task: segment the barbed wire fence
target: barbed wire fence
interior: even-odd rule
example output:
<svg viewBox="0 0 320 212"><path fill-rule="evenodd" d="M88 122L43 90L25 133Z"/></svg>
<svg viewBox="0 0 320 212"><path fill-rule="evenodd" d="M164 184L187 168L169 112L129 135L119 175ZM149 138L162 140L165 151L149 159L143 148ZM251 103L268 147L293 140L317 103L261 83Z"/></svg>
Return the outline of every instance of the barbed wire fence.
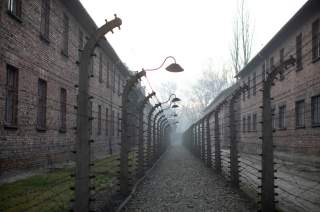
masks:
<svg viewBox="0 0 320 212"><path fill-rule="evenodd" d="M33 77L39 84L38 89L20 86L16 89L11 97L18 100L17 112L19 117L17 126L6 125L6 130L1 129L1 158L0 211L113 211L122 203L129 193L121 193L122 180L121 165L128 170L127 180L130 192L136 182L143 177L145 172L163 152L168 145L169 133L164 124L155 129L156 137L151 142L154 148L160 148L153 151L148 147L147 124L146 117L152 105L137 85L131 93L128 99L127 119L126 124L128 131L126 138L122 136L123 125L122 102L124 85L121 85L120 74L113 71L110 76L114 79L112 86L118 85L118 93L111 88L106 87L107 92L97 90L97 77L103 83L107 74L100 78L100 72L107 66L103 60L100 64L94 62L97 55L95 51L96 43L102 35L110 29L107 23L97 31L97 37L88 39L89 51L80 48L81 56L87 54L87 59L78 61L71 55L80 68L85 70L85 75L79 76L75 73L69 78L62 77L61 75L43 67L43 73L40 77L39 72L32 67L38 65L24 58L18 58L21 62L18 70L14 70L16 75L21 70ZM0 84L1 91L0 100L1 106L7 104L7 93L11 84ZM0 55L3 61L10 63L11 57L2 51ZM148 107L142 109L137 107L143 100ZM87 81L86 89L83 85L83 79ZM75 49L79 47L75 44L71 44ZM87 67L80 67L85 63ZM151 116L152 123L155 118ZM120 163L125 160L125 164Z"/></svg>
<svg viewBox="0 0 320 212"><path fill-rule="evenodd" d="M319 77L307 78L300 82L295 89L280 93L274 89L275 84L284 84L297 69L295 64L296 50L294 46L289 47L283 58L288 58L271 67L266 71L265 75L261 73L256 75L258 80L254 87L246 84L236 86L240 88L248 87L240 92L234 91L232 95L225 98L226 104L221 111L218 104L209 114L204 115L203 119L208 119L206 137L202 138L197 130L200 126L200 120L189 127L184 134L184 144L198 157L203 160L203 154L198 154L203 142L211 142L205 146L211 146L211 152L206 154L206 165L211 159L213 168L226 177L231 183L242 190L255 201L262 211L271 211L278 209L285 211L319 211L320 207L319 200L320 196L319 179L320 175L319 166L319 143L320 131L312 126L312 108L311 97L308 93L310 89L319 89ZM312 36L307 34L301 47L302 51L301 62L307 66L313 65L312 52ZM297 102L302 99L303 106L302 118L297 119ZM246 98L250 98L250 94L259 100L249 104L240 102ZM292 102L288 101L293 96L305 96ZM285 115L281 114L281 108L285 104ZM219 127L214 127L215 122L219 122ZM229 108L229 114L225 109L227 104ZM271 93L266 95L266 91ZM238 97L232 99L234 95ZM245 105L240 107L240 103Z"/></svg>

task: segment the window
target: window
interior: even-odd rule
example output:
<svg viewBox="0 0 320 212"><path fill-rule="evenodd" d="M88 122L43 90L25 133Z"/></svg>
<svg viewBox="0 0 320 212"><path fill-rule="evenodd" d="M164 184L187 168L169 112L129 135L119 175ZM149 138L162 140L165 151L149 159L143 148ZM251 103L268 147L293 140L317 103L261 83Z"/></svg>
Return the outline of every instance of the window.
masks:
<svg viewBox="0 0 320 212"><path fill-rule="evenodd" d="M40 130L46 130L46 112L47 94L47 83L45 80L41 79L39 79L38 82L38 98L37 117L37 129Z"/></svg>
<svg viewBox="0 0 320 212"><path fill-rule="evenodd" d="M295 109L296 115L296 127L299 128L305 127L305 111L304 106L305 108L305 104L304 100L299 100L301 101L297 101L295 107L296 105Z"/></svg>
<svg viewBox="0 0 320 212"><path fill-rule="evenodd" d="M20 0L8 0L8 10L9 14L10 14L19 19L20 21L22 10L22 1Z"/></svg>
<svg viewBox="0 0 320 212"><path fill-rule="evenodd" d="M279 129L285 129L286 127L286 105L283 105L279 107Z"/></svg>
<svg viewBox="0 0 320 212"><path fill-rule="evenodd" d="M102 71L103 65L103 58L102 53L100 53L99 58L99 82L102 83L103 81L103 75Z"/></svg>
<svg viewBox="0 0 320 212"><path fill-rule="evenodd" d="M112 82L113 88L113 93L115 93L116 81L116 67L117 66L113 65L113 84Z"/></svg>
<svg viewBox="0 0 320 212"><path fill-rule="evenodd" d="M60 132L65 132L66 130L66 112L67 106L66 108L67 104L67 96L66 89L62 88L60 90Z"/></svg>
<svg viewBox="0 0 320 212"><path fill-rule="evenodd" d="M41 28L40 26L41 38L42 38L46 41L49 41L49 31L50 13L50 0L42 0L41 20Z"/></svg>
<svg viewBox="0 0 320 212"><path fill-rule="evenodd" d="M254 72L252 78L252 95L255 96L256 94L256 72Z"/></svg>
<svg viewBox="0 0 320 212"><path fill-rule="evenodd" d="M119 73L118 78L118 96L122 95L121 94L121 76Z"/></svg>
<svg viewBox="0 0 320 212"><path fill-rule="evenodd" d="M105 120L105 132L107 137L109 134L108 129L109 123L108 122L109 118L108 120L109 117L108 116L109 112L107 107L106 109Z"/></svg>
<svg viewBox="0 0 320 212"><path fill-rule="evenodd" d="M276 113L276 109L273 105L271 112L272 112L272 129L276 129L276 118L275 120Z"/></svg>
<svg viewBox="0 0 320 212"><path fill-rule="evenodd" d="M266 63L264 62L262 66L262 81L265 81L266 77Z"/></svg>
<svg viewBox="0 0 320 212"><path fill-rule="evenodd" d="M111 68L111 64L108 60L107 65L107 74L106 85L108 89L110 86L110 74Z"/></svg>
<svg viewBox="0 0 320 212"><path fill-rule="evenodd" d="M120 120L120 114L118 111L117 116L117 125L118 123L117 130L117 135L119 138L120 134L121 123Z"/></svg>
<svg viewBox="0 0 320 212"><path fill-rule="evenodd" d="M247 117L247 131L250 132L251 130L251 117L250 113Z"/></svg>
<svg viewBox="0 0 320 212"><path fill-rule="evenodd" d="M245 101L246 93L245 89L242 94L243 96L243 101ZM245 82L243 82L243 86L245 86Z"/></svg>
<svg viewBox="0 0 320 212"><path fill-rule="evenodd" d="M302 33L300 33L296 38L296 66L297 70L301 70L302 68Z"/></svg>
<svg viewBox="0 0 320 212"><path fill-rule="evenodd" d="M83 40L84 36L83 33L81 29L79 29L79 39L78 43L79 41L78 46L79 50L78 48L78 55L80 61L81 53L82 49L83 51L84 45L84 38Z"/></svg>
<svg viewBox="0 0 320 212"><path fill-rule="evenodd" d="M284 61L284 48L280 49L280 65L282 65ZM280 71L280 80L284 80L285 76L284 78L283 71Z"/></svg>
<svg viewBox="0 0 320 212"><path fill-rule="evenodd" d="M242 129L243 133L246 132L246 128L245 130L246 126L246 119L244 116L242 119Z"/></svg>
<svg viewBox="0 0 320 212"><path fill-rule="evenodd" d="M320 126L320 95L316 96L315 96L311 98L311 109L312 115L311 113L312 122L312 126Z"/></svg>
<svg viewBox="0 0 320 212"><path fill-rule="evenodd" d="M274 65L274 58L272 57L270 57L269 62L269 72L271 73L273 71Z"/></svg>
<svg viewBox="0 0 320 212"><path fill-rule="evenodd" d="M62 37L63 35L62 40L62 54L66 56L68 56L68 46L69 42L68 44L69 32L69 19L67 15L65 13L63 16L63 32Z"/></svg>
<svg viewBox="0 0 320 212"><path fill-rule="evenodd" d="M116 112L112 111L111 118L111 132L113 137L115 135L114 130L115 132L115 119L114 121L115 117L115 113Z"/></svg>
<svg viewBox="0 0 320 212"><path fill-rule="evenodd" d="M98 130L97 134L100 135L101 135L101 105L98 105Z"/></svg>
<svg viewBox="0 0 320 212"><path fill-rule="evenodd" d="M93 103L91 100L89 103L89 114L90 112L89 117L89 123L90 121L89 126L89 135L92 135L93 131Z"/></svg>
<svg viewBox="0 0 320 212"><path fill-rule="evenodd" d="M7 65L7 74L6 89L6 93L5 114L5 126L8 127L17 127L17 123L18 105L18 69L10 65Z"/></svg>
<svg viewBox="0 0 320 212"><path fill-rule="evenodd" d="M313 22L312 27L312 58L313 60L317 60L320 56L320 44L319 27L319 19L317 19L317 20Z"/></svg>
<svg viewBox="0 0 320 212"><path fill-rule="evenodd" d="M256 132L257 130L257 115L255 112L252 117L252 131Z"/></svg>
<svg viewBox="0 0 320 212"><path fill-rule="evenodd" d="M93 77L94 75L94 56L92 56L90 57L89 66L89 71L90 77Z"/></svg>
<svg viewBox="0 0 320 212"><path fill-rule="evenodd" d="M248 90L247 94L248 100L250 98L251 88L251 82L250 77L249 75L247 80L248 84Z"/></svg>

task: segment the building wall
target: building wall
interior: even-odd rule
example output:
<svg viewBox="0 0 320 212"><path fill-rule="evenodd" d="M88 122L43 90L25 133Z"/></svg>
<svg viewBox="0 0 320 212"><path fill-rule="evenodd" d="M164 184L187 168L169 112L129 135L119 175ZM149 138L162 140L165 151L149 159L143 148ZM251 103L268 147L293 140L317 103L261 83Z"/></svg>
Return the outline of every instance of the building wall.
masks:
<svg viewBox="0 0 320 212"><path fill-rule="evenodd" d="M276 144L278 150L286 152L299 152L315 154L319 154L320 144L320 132L319 128L311 126L311 97L315 96L320 94L320 73L319 71L320 65L319 61L312 62L312 36L311 34L312 24L315 20L320 18L320 12L314 14L304 18L302 22L296 27L292 27L290 33L286 34L285 38L280 41L274 41L273 47L263 51L260 55L261 59L255 63L255 66L245 73L241 75L241 83L248 83L248 77L250 77L250 99L247 91L245 95L245 100L241 99L241 120L251 114L257 113L257 131L248 132L247 128L241 135L241 142L261 142L258 138L261 134L261 123L260 125L262 110L258 107L262 105L262 92L261 92L263 76L262 71L263 62L267 64L267 70L270 70L270 58L273 57L275 66L280 65L280 50L284 48L284 60L288 59L291 55L296 58L296 37L302 32L302 64L303 68L300 71L295 65L284 72L284 79L280 81L280 77L275 81L275 85L271 88L272 105L275 109L274 117L275 123L274 143ZM296 128L296 116L295 105L297 100L305 100L305 128ZM286 113L285 117L286 127L283 129L279 129L279 107L286 104ZM253 95L252 77L255 72L257 77L256 95Z"/></svg>
<svg viewBox="0 0 320 212"><path fill-rule="evenodd" d="M40 38L41 8L41 0L22 1L22 10L21 21L17 20L7 13L7 1L0 1L0 115L0 140L1 144L0 169L1 173L19 170L25 170L64 163L72 161L74 146L76 139L76 132L74 128L76 124L76 105L78 90L75 86L78 82L79 70L77 63L79 59L79 41L80 31L83 32L84 42L90 33L85 26L79 21L75 12L67 9L64 1L51 0L50 8L49 43ZM93 76L90 80L90 94L93 98L93 124L92 137L95 141L93 151L93 158L100 158L119 151L120 133L117 133L118 112L120 116L121 96L124 82L129 76L128 71L111 49L99 47L95 49L96 56L93 57ZM6 92L7 68L8 64L18 68L19 75L18 98L18 123L17 128L6 128L4 121ZM47 80L46 130L40 131L36 128L37 111L38 79ZM67 105L66 132L59 131L60 102L60 88L65 88L67 92ZM64 13L69 17L68 56L61 55L63 30L63 21ZM101 105L101 133L98 132L98 110ZM102 80L99 79L99 67L102 67ZM107 86L107 76L109 76L109 86ZM100 66L100 53L103 60ZM106 108L110 111L107 117ZM115 114L111 120L113 110ZM113 127L114 133L110 132Z"/></svg>

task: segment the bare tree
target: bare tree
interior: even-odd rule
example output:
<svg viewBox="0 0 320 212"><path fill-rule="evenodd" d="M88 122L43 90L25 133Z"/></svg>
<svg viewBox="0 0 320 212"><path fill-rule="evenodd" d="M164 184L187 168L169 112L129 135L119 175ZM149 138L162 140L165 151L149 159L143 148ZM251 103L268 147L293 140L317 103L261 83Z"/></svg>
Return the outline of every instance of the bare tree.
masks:
<svg viewBox="0 0 320 212"><path fill-rule="evenodd" d="M179 119L183 126L182 128L186 127L190 124L199 119L201 115L204 110L220 93L222 91L232 85L234 81L233 78L232 69L225 66L221 68L215 70L212 63L209 63L203 72L199 80L196 81L189 89L184 92L186 100L183 102L179 118L180 116L183 120Z"/></svg>
<svg viewBox="0 0 320 212"><path fill-rule="evenodd" d="M231 56L232 63L236 76L242 68L247 65L251 57L251 53L253 37L253 26L251 22L249 9L248 10L244 0L240 0L238 3L236 15L234 20L232 44L230 52Z"/></svg>
<svg viewBox="0 0 320 212"><path fill-rule="evenodd" d="M162 100L163 101L167 100L171 94L175 94L177 89L177 84L174 82L170 81L166 81L161 83L158 90L160 91L159 95Z"/></svg>

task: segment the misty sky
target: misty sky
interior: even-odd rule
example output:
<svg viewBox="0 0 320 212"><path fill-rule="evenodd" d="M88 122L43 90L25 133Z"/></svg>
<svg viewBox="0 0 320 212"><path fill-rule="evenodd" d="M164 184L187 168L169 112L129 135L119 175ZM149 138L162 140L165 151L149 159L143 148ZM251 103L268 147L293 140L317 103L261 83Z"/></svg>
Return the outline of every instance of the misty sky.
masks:
<svg viewBox="0 0 320 212"><path fill-rule="evenodd" d="M131 70L136 71L146 68L153 68L159 66L166 56L172 55L176 58L178 63L185 69L185 72L177 74L168 73L163 70L148 74L152 84L156 91L160 83L169 80L177 83L178 90L177 93L182 93L197 77L210 61L218 68L224 65L230 65L230 48L232 37L233 17L234 19L236 8L236 0L163 0L159 1L143 0L130 1L120 0L107 1L99 0L80 0L99 27L104 23L104 19L112 19L115 12L122 19L123 23L120 31L116 29L114 34L108 34L107 38L123 62L126 63ZM246 3L251 13L251 18L254 24L253 57L298 10L307 0L247 0Z"/></svg>

